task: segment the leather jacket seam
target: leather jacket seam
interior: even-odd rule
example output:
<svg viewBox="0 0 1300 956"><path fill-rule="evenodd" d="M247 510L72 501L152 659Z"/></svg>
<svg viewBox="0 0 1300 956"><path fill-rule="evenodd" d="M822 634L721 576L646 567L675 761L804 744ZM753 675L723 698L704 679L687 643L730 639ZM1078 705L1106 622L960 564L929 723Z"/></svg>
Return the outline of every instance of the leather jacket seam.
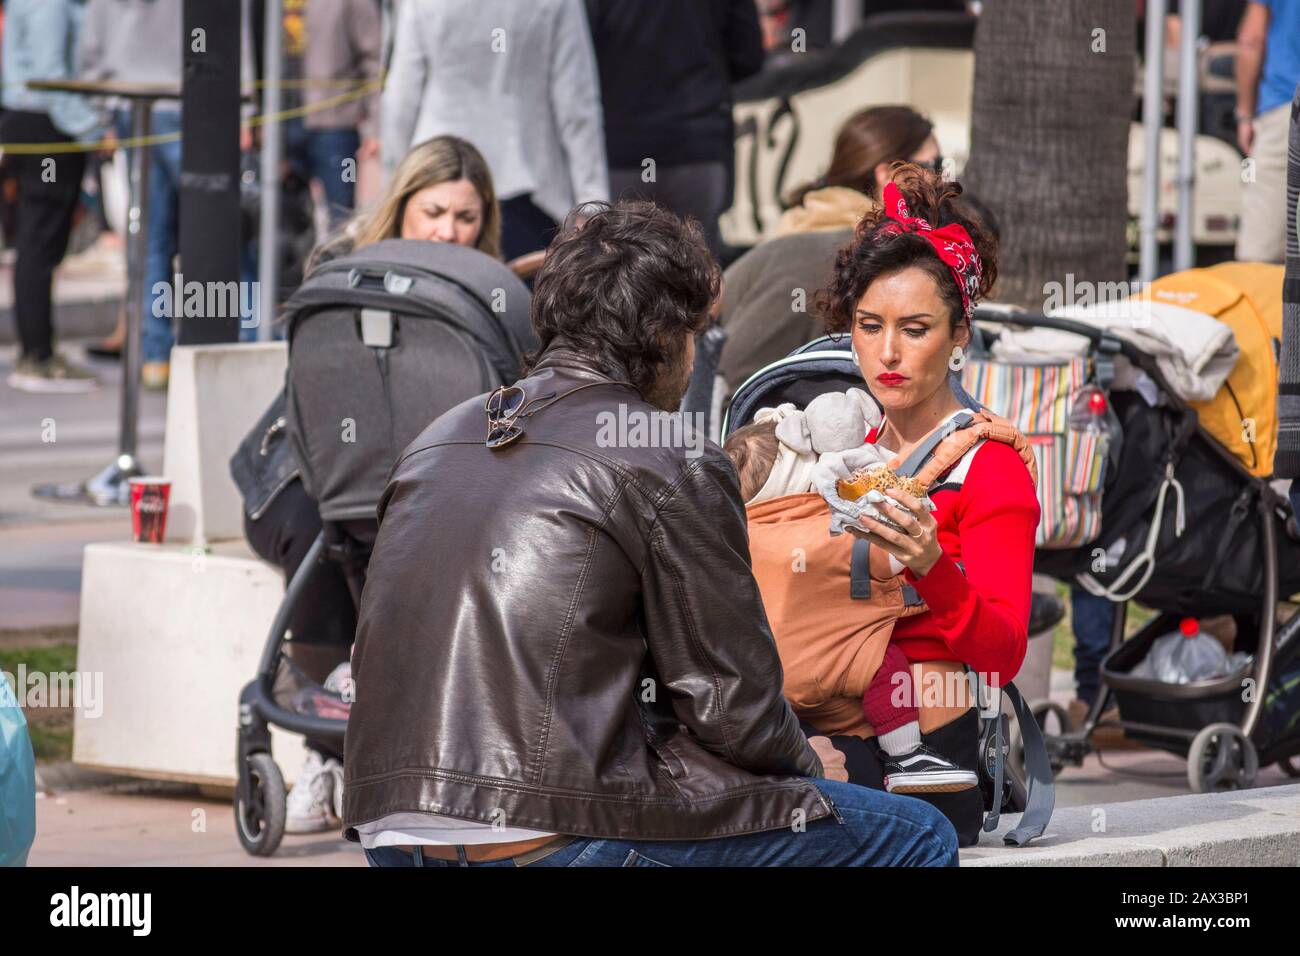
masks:
<svg viewBox="0 0 1300 956"><path fill-rule="evenodd" d="M632 485L647 500L652 502L656 499L652 492L637 481L631 471L615 460L593 452L588 448L545 439L531 439L525 434L516 444L558 448L576 454L607 467L618 475L621 482ZM390 474L395 474L400 466L408 459L422 452L446 446L459 445L483 445L482 441L477 439L447 438L416 448L409 449L392 467ZM665 501L672 495L680 479L665 493L661 493ZM691 468L697 466L693 462Z"/></svg>
<svg viewBox="0 0 1300 956"><path fill-rule="evenodd" d="M661 499L655 506L654 515L646 531L646 536L648 543L658 531L660 519L663 511L672 500L680 489L700 468L701 461L697 460L691 463L666 490L663 494ZM639 575L643 577L647 566L650 560L651 548L647 547L646 552L646 557L639 569ZM653 500L648 494L647 499Z"/></svg>
<svg viewBox="0 0 1300 956"><path fill-rule="evenodd" d="M509 792L566 798L578 798L589 801L607 803L676 805L683 802L679 797L630 794L593 793L585 790L574 790L481 776L437 768L408 768L400 770L384 772L347 780L346 791L353 792L359 788L406 776L427 777L449 782L479 785ZM751 783L710 794L692 795L688 802L693 805L755 794L764 794L780 790L806 790L810 786L816 796L822 794L810 778L803 777L785 782L777 782L768 777L759 777Z"/></svg>
<svg viewBox="0 0 1300 956"><path fill-rule="evenodd" d="M600 522L590 529L586 553L566 612L562 637L557 643L548 672L545 696L545 710L535 757L536 767L533 777L536 784L540 784L545 768L550 727L554 711L554 689L558 677L559 667L572 635L576 614L593 562L599 535L604 529L615 506L622 496L623 487L629 482L626 477L618 483L602 511Z"/></svg>
<svg viewBox="0 0 1300 956"><path fill-rule="evenodd" d="M743 767L743 762L736 756L727 724L727 712L722 702L723 696L718 671L711 656L699 638L697 626L687 600L687 595L680 578L670 564L666 564L665 569L671 576L679 605L683 610L683 616L691 642L700 658L708 662L711 680L715 691L715 705L719 713L717 724L722 737L724 752L721 756L734 766ZM650 544L648 551L654 552L660 549L662 540L660 530L656 529L647 536Z"/></svg>

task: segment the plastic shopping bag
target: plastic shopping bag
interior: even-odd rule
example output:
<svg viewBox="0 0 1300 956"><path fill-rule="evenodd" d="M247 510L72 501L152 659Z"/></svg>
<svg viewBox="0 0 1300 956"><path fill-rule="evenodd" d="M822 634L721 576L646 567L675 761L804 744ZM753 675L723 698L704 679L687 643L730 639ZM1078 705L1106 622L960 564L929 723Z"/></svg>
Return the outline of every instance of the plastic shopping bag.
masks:
<svg viewBox="0 0 1300 956"><path fill-rule="evenodd" d="M0 674L0 866L24 866L31 846L35 839L36 813L35 762L25 716L14 695L7 679Z"/></svg>
<svg viewBox="0 0 1300 956"><path fill-rule="evenodd" d="M1229 656L1221 644L1213 636L1201 631L1195 618L1182 619L1179 630L1156 639L1145 657L1132 671L1133 676L1157 680L1165 683L1180 684L1223 677L1243 667L1249 660L1249 655L1239 653Z"/></svg>

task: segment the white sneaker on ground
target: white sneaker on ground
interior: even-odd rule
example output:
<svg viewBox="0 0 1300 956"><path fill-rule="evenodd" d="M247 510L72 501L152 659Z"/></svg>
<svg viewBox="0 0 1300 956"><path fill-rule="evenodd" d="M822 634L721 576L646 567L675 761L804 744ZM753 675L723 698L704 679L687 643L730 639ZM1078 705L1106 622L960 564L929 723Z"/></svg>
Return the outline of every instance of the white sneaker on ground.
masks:
<svg viewBox="0 0 1300 956"><path fill-rule="evenodd" d="M332 808L334 803L333 794L335 775L328 769L328 763L338 764L336 760L324 760L316 750L309 750L294 786L287 799L285 832L299 834L325 831L333 826Z"/></svg>
<svg viewBox="0 0 1300 956"><path fill-rule="evenodd" d="M7 384L17 390L35 393L61 393L94 391L101 386L95 374L73 365L60 353L56 353L41 361L31 357L21 357L7 379Z"/></svg>
<svg viewBox="0 0 1300 956"><path fill-rule="evenodd" d="M343 816L343 801L344 789L343 766L337 759L329 758L324 761L325 772L332 777L332 811L340 824Z"/></svg>

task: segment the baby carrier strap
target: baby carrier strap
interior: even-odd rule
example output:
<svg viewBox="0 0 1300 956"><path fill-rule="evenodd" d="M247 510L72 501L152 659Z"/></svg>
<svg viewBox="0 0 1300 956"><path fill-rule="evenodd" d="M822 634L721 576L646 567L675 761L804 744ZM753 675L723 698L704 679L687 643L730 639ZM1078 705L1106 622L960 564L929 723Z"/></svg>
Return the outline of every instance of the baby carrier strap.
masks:
<svg viewBox="0 0 1300 956"><path fill-rule="evenodd" d="M1004 845L1022 847L1045 832L1054 811L1055 801L1054 778L1042 731L1029 706L1013 683L1009 682L999 690L992 690L993 715L988 717L981 714L980 769L991 778L993 799L982 828L984 832L993 832L998 826L1005 796L1005 751L1008 723L1001 709L999 694L1005 694L1012 706L1020 733L1024 752L1023 759L1025 797L1019 824L1003 835Z"/></svg>
<svg viewBox="0 0 1300 956"><path fill-rule="evenodd" d="M980 441L986 438L1003 442L1014 447L1029 470L1032 480L1037 484L1037 468L1035 458L1027 440L1008 420L995 415L987 410L973 411L964 409L936 428L918 443L906 458L895 456L889 463L890 469L900 476L916 478L928 487L950 470ZM856 537L852 550L850 590L855 599L870 599L869 542ZM904 588L905 606L914 606L924 602L910 585Z"/></svg>
<svg viewBox="0 0 1300 956"><path fill-rule="evenodd" d="M976 444L985 439L999 441L1012 446L1025 464L1033 481L1037 485L1037 463L1028 441L1009 421L993 414L986 409L976 412L963 410L928 434L905 459L897 455L888 466L901 476L913 477L927 486L931 486L958 463Z"/></svg>
<svg viewBox="0 0 1300 956"><path fill-rule="evenodd" d="M896 474L906 477L912 476L925 464L940 445L953 434L969 429L976 421L976 413L964 410L928 434L904 460L897 456L889 462L889 466ZM853 599L868 600L871 596L869 565L870 542L856 536L853 543L850 573L850 590ZM904 586L904 606L914 606L924 603L910 583ZM965 446L973 445L973 441Z"/></svg>

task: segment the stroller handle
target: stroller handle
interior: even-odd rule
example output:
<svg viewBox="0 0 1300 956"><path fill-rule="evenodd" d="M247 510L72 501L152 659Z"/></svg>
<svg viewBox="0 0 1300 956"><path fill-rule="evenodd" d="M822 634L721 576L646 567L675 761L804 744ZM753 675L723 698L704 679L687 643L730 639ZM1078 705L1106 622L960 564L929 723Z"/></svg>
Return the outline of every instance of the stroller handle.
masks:
<svg viewBox="0 0 1300 956"><path fill-rule="evenodd" d="M974 311L974 320L1030 328L1047 328L1074 334L1087 339L1095 349L1108 346L1124 355L1136 364L1147 370L1146 356L1134 346L1103 329L1073 320L1047 316L1043 314L977 307Z"/></svg>

